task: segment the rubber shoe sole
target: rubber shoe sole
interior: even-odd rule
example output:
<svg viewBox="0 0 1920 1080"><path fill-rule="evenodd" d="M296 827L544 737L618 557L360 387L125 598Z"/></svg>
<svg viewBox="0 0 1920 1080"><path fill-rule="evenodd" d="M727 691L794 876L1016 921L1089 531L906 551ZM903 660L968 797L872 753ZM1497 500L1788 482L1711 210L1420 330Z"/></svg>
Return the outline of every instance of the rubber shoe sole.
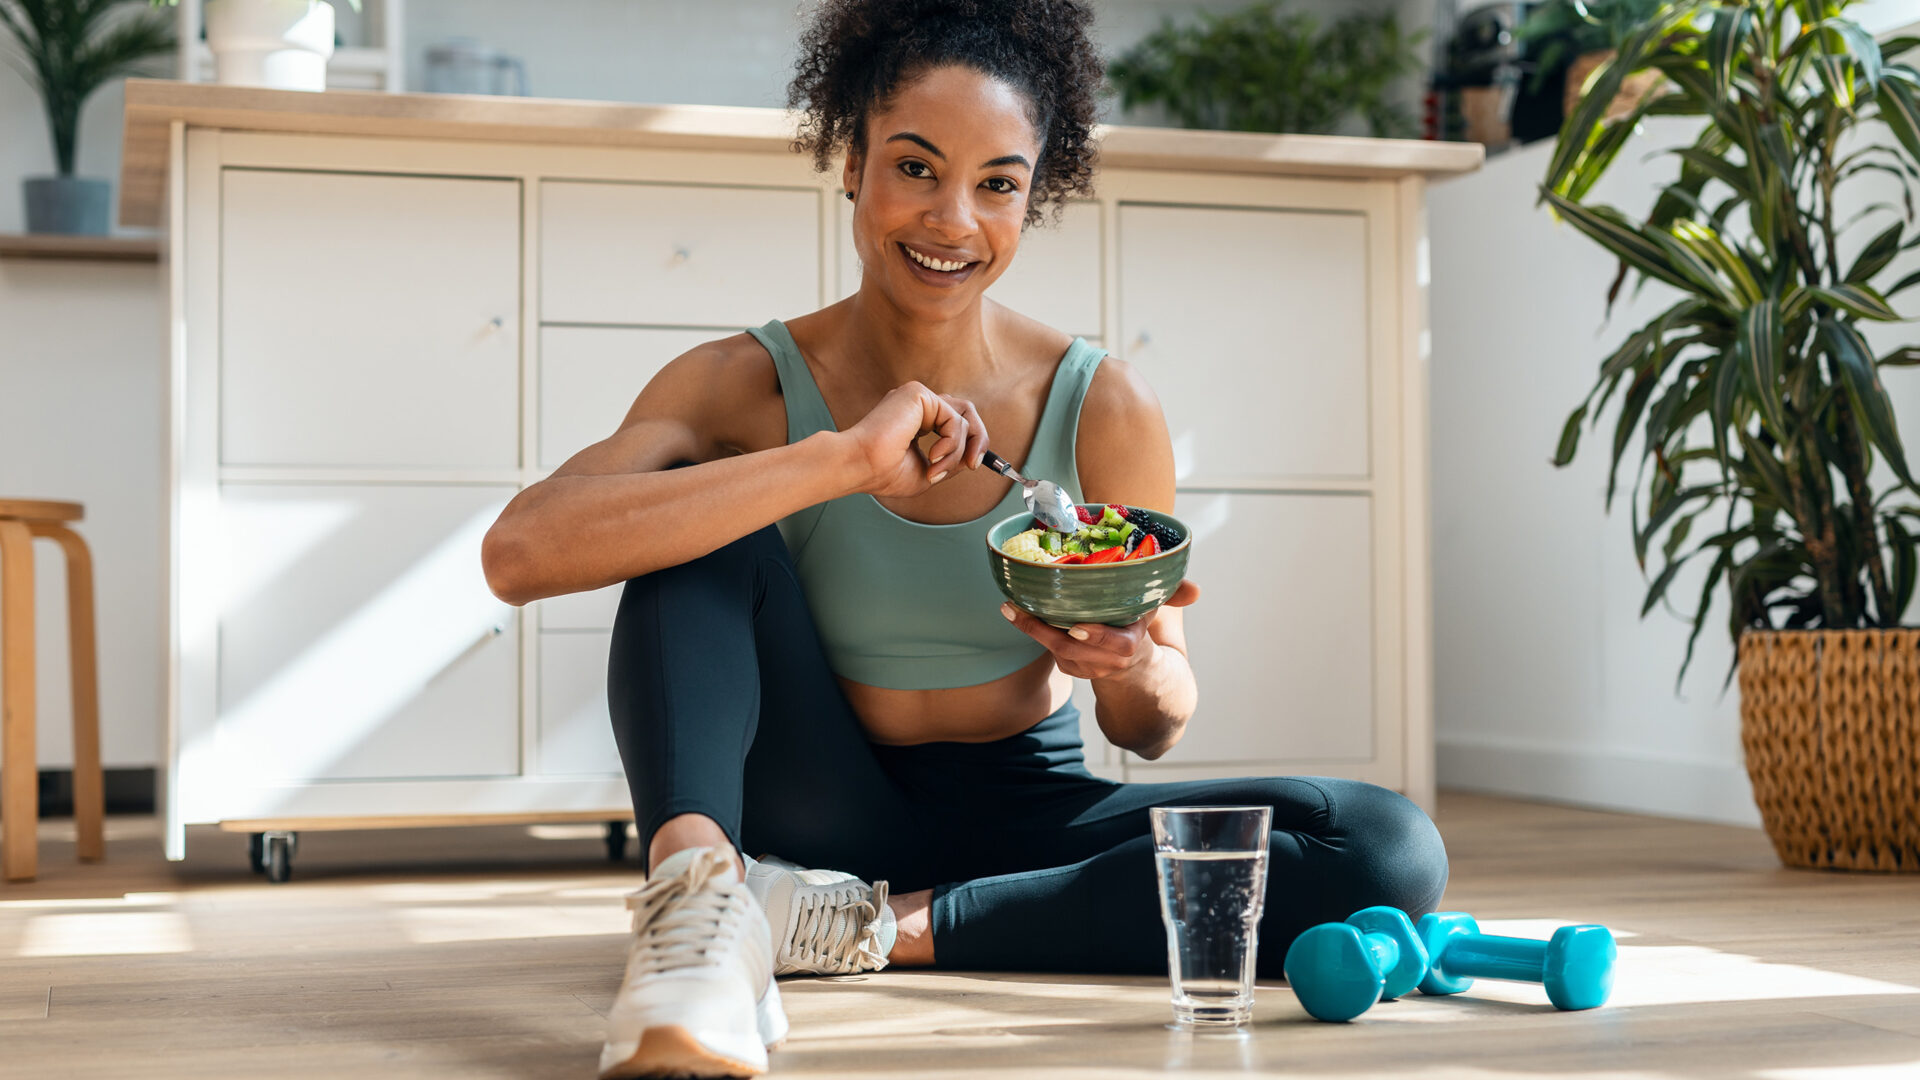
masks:
<svg viewBox="0 0 1920 1080"><path fill-rule="evenodd" d="M767 992L757 1004L756 1016L761 1045L739 1044L738 1038L701 1036L681 1025L661 1025L644 1029L632 1052L615 1064L602 1066L599 1080L633 1080L662 1077L741 1078L763 1075L768 1071L767 1050L777 1048L786 1038L789 1028L776 984L770 981Z"/></svg>

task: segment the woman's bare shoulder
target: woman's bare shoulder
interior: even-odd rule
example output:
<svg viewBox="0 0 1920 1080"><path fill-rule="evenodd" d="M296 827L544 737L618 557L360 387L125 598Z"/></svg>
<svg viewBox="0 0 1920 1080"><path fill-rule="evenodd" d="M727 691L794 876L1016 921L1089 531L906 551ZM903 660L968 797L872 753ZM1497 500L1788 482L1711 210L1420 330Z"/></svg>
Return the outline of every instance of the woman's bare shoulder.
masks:
<svg viewBox="0 0 1920 1080"><path fill-rule="evenodd" d="M1115 502L1172 510L1174 472L1171 439L1160 402L1145 378L1130 364L1109 355L1102 360L1087 389L1075 442L1079 473L1089 501Z"/></svg>

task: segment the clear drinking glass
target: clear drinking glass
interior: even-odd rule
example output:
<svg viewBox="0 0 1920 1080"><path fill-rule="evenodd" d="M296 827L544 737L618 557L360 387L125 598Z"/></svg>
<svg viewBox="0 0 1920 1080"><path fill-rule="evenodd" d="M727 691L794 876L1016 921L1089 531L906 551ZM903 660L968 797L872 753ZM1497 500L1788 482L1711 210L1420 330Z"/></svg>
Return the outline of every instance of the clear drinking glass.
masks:
<svg viewBox="0 0 1920 1080"><path fill-rule="evenodd" d="M1225 806L1217 807L1159 807L1150 809L1163 916L1166 925L1174 1018L1182 1024L1231 1026L1246 1023L1251 1016L1258 924L1263 908L1271 815L1270 806Z"/></svg>

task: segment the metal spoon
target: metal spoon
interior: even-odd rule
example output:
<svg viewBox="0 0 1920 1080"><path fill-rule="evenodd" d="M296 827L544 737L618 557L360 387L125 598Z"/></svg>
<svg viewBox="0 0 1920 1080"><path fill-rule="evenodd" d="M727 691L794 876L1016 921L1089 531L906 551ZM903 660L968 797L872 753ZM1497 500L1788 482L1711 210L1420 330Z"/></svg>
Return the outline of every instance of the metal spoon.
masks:
<svg viewBox="0 0 1920 1080"><path fill-rule="evenodd" d="M1024 477L1006 460L989 450L983 453L982 463L1020 484L1028 511L1050 529L1071 533L1078 530L1081 525L1074 500L1061 486L1050 481L1035 480Z"/></svg>

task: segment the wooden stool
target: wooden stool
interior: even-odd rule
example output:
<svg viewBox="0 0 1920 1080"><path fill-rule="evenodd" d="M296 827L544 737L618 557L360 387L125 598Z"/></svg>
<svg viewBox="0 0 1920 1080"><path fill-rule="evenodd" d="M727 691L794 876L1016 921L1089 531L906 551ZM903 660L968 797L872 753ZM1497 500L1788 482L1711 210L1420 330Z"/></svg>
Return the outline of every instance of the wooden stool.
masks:
<svg viewBox="0 0 1920 1080"><path fill-rule="evenodd" d="M100 752L92 565L86 543L63 523L81 520L84 507L70 502L0 499L0 648L0 786L0 858L6 880L30 880L37 874L38 764L36 755L33 537L56 540L66 554L74 743L73 781L78 855L82 861L97 861L104 857L103 827L104 795Z"/></svg>

